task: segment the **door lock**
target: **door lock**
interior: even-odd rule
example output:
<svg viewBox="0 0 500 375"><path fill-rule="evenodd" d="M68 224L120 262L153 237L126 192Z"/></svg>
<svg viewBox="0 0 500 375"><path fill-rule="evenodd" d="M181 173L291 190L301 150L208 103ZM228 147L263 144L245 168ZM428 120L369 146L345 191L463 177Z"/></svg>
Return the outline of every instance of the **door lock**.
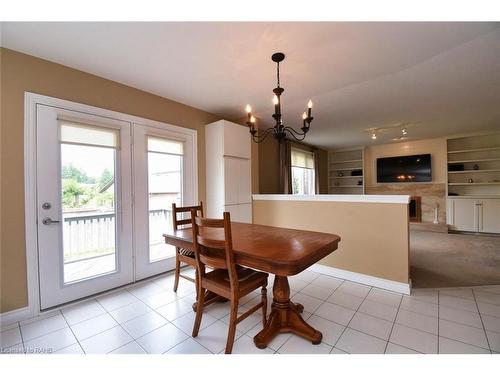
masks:
<svg viewBox="0 0 500 375"><path fill-rule="evenodd" d="M48 202L46 202L42 204L42 208L46 210L50 209L51 208L51 204Z"/></svg>
<svg viewBox="0 0 500 375"><path fill-rule="evenodd" d="M60 221L54 220L50 219L52 218L47 217L43 219L42 222L45 225L50 225L56 223L60 223Z"/></svg>

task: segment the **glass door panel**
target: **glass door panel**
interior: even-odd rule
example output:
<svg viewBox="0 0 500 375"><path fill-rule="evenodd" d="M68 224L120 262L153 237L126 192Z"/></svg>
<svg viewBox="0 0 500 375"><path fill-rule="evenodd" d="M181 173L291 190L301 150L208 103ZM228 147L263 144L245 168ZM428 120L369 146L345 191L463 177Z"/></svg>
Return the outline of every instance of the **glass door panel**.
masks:
<svg viewBox="0 0 500 375"><path fill-rule="evenodd" d="M182 153L178 154L167 153L167 151L173 151L182 152L182 143L176 142L178 145L175 150L170 150L168 146L175 142L148 137L148 196L149 218L149 261L154 262L168 258L175 257L175 247L165 244L163 237L163 233L172 233L172 214L171 210L172 202L182 206L182 171L183 157ZM162 149L155 146L160 143L166 143Z"/></svg>
<svg viewBox="0 0 500 375"><path fill-rule="evenodd" d="M114 148L75 144L69 144L61 143L61 190L62 203L64 284L116 271L116 209L115 174L116 152Z"/></svg>
<svg viewBox="0 0 500 375"><path fill-rule="evenodd" d="M134 215L136 224L135 232L136 266L136 275L139 279L170 270L175 267L175 247L165 244L163 235L173 232L172 213L172 203L182 206L194 204L193 187L192 179L194 171L193 164L193 142L189 139L181 141L178 133L159 128L140 125L134 125L134 132L134 181L135 209Z"/></svg>

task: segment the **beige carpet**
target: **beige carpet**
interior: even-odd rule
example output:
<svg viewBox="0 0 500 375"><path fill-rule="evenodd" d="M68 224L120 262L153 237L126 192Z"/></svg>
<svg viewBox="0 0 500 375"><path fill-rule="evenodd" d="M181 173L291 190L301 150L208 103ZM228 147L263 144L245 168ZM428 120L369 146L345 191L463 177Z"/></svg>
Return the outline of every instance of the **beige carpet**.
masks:
<svg viewBox="0 0 500 375"><path fill-rule="evenodd" d="M491 236L467 234L450 234L419 231L410 231L410 273L413 286L419 288L468 286L487 285L500 285L500 236Z"/></svg>

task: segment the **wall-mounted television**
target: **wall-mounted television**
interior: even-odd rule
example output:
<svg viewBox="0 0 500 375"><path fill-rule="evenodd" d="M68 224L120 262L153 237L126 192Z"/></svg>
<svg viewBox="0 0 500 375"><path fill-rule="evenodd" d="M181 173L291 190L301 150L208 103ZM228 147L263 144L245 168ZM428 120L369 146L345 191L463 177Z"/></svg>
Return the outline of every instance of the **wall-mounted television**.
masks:
<svg viewBox="0 0 500 375"><path fill-rule="evenodd" d="M377 183L397 183L420 182L428 182L432 181L431 166L431 154L419 154L421 155L400 156L396 157L378 158L377 161Z"/></svg>

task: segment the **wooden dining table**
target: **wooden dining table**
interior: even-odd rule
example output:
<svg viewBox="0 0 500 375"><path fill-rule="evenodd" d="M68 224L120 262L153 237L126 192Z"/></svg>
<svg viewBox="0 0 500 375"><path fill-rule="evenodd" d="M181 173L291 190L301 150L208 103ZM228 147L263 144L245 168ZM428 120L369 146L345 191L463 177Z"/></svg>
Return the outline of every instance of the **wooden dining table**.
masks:
<svg viewBox="0 0 500 375"><path fill-rule="evenodd" d="M292 333L309 340L313 344L319 344L322 339L322 333L309 325L301 316L304 308L301 304L293 303L290 299L290 290L288 278L303 271L337 249L340 239L338 235L325 233L235 222L231 222L231 226L234 256L236 264L267 272L275 275L273 289L273 300L269 317L264 327L254 338L255 345L259 348L265 348L272 339L280 333ZM191 227L177 230L170 234L163 234L166 243L181 248L194 249ZM223 239L224 233L220 230L213 230L210 236L215 239Z"/></svg>

